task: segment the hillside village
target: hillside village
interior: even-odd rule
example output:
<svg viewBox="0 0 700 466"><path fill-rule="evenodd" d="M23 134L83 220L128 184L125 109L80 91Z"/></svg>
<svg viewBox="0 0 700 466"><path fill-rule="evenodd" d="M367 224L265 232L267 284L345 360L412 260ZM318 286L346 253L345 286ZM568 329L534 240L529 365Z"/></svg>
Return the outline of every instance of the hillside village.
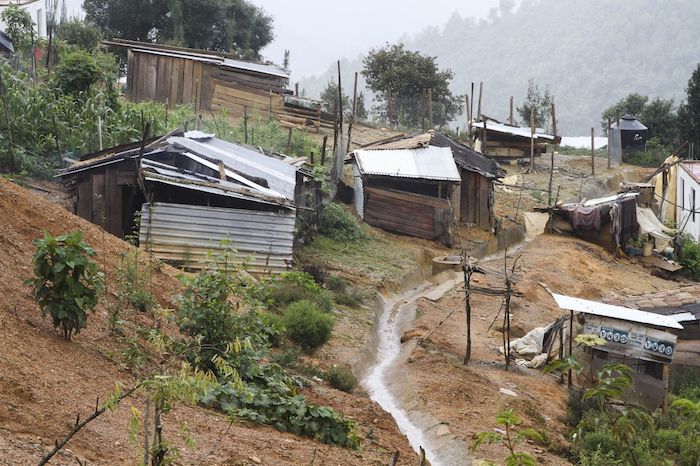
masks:
<svg viewBox="0 0 700 466"><path fill-rule="evenodd" d="M400 43L369 51L362 74L345 75L340 66L320 98L309 98L291 78L290 65L265 61L259 51L273 39L271 17L250 2L220 1L198 7L191 1L128 3L141 9L141 25L115 1L84 1L85 19L68 18L58 2L0 2L0 355L0 456L2 464L392 465L697 465L700 461L700 217L696 218L700 176L696 153L700 135L700 62L688 80L684 101L677 105L621 89L617 104L601 109L588 138L560 134L556 100L531 80L527 97L517 105L512 96L507 118L488 116L482 103L490 88L476 81L463 96L451 94L452 72ZM372 109L366 109L358 79L374 92ZM210 34L199 34L185 19L210 22Z"/></svg>

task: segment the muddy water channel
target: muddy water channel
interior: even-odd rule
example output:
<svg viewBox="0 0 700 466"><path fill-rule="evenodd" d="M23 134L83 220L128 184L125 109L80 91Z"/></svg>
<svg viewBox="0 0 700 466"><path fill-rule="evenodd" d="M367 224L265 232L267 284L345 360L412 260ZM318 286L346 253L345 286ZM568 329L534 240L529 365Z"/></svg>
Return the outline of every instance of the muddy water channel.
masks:
<svg viewBox="0 0 700 466"><path fill-rule="evenodd" d="M440 421L414 408L416 401L412 396L413 391L411 382L404 369L407 360L416 343L415 339L403 344L400 340L404 331L408 329L416 317L416 300L424 297L435 301L462 281L457 274L446 272L432 278L407 291L378 299L379 320L375 326L376 356L372 365L368 369L362 382L373 400L394 417L400 430L405 434L414 450L418 453L421 446L425 451L426 457L433 466L444 465L467 465L471 463L468 453L468 445L459 440L440 434Z"/></svg>

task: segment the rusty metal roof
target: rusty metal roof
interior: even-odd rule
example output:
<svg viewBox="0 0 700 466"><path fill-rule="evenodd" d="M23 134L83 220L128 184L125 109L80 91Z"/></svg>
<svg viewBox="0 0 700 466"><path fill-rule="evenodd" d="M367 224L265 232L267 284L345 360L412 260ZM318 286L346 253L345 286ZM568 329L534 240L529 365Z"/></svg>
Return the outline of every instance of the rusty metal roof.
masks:
<svg viewBox="0 0 700 466"><path fill-rule="evenodd" d="M462 181L450 149L448 148L430 146L416 149L386 150L377 150L359 149L354 152L354 156L357 162L361 174L407 178L450 181Z"/></svg>

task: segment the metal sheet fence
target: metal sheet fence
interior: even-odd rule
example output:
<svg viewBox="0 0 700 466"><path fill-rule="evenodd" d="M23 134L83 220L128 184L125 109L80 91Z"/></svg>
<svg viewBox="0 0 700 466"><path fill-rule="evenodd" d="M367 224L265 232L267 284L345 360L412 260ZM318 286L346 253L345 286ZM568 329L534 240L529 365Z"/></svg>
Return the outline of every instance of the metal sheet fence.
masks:
<svg viewBox="0 0 700 466"><path fill-rule="evenodd" d="M257 275L273 273L281 273L291 268L295 217L294 210L283 213L163 203L146 204L142 206L139 240L143 249L149 244L155 257L179 267L190 269L202 269L214 262L222 262L221 254L228 248L234 251L229 259L249 272Z"/></svg>

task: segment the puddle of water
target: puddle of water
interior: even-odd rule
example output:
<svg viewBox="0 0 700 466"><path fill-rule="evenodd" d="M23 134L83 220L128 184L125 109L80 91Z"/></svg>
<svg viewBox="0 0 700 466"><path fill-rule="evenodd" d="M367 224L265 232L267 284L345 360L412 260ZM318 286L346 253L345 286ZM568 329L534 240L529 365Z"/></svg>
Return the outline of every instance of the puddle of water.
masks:
<svg viewBox="0 0 700 466"><path fill-rule="evenodd" d="M427 438L422 429L412 422L405 410L400 407L398 402L392 394L387 381L387 377L400 355L402 345L400 341L401 322L405 320L413 320L415 316L415 308L409 308L422 293L414 291L407 297L400 298L395 301L385 302L379 324L378 335L377 360L376 364L367 375L363 382L372 399L393 416L401 432L407 437L412 448L418 453L421 446L425 449L427 459L434 466L438 466L440 464L429 447ZM395 313L394 312L396 302L400 303ZM413 316L403 315L407 312L412 312Z"/></svg>

